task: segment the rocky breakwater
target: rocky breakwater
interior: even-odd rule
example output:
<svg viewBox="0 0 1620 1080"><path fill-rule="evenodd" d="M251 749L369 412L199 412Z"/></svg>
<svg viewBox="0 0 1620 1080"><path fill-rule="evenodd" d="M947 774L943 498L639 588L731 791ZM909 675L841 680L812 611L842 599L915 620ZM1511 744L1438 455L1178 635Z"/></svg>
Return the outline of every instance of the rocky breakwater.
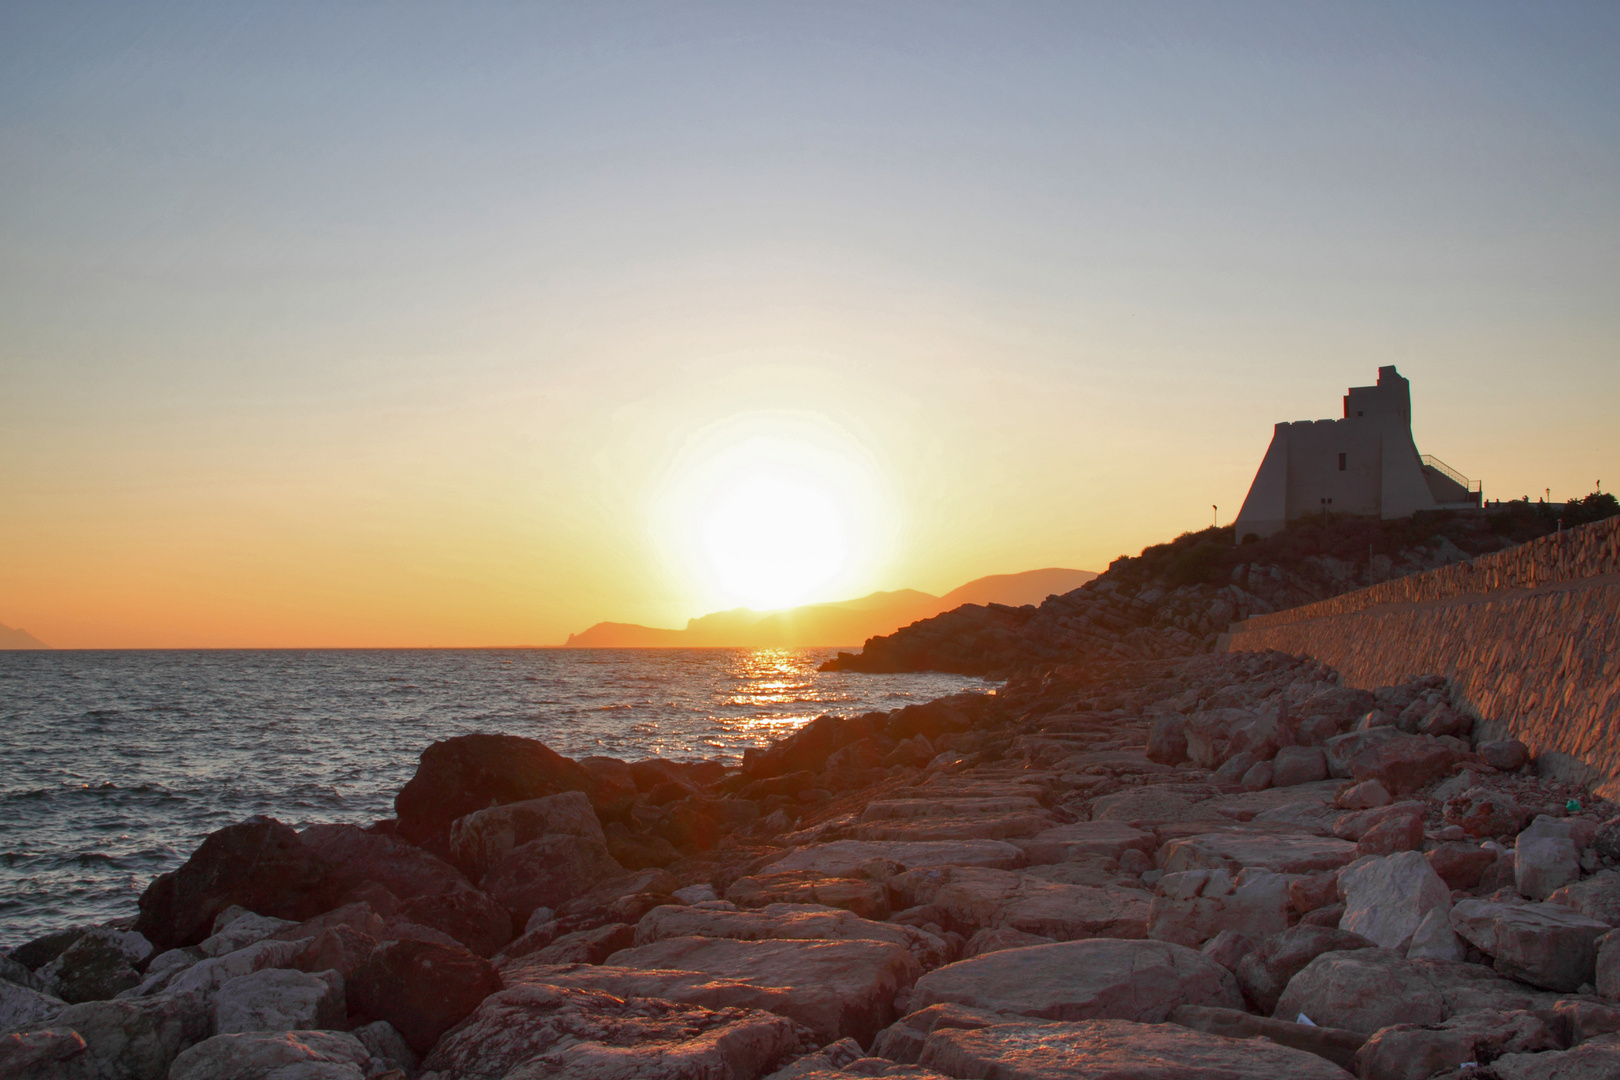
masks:
<svg viewBox="0 0 1620 1080"><path fill-rule="evenodd" d="M112 926L69 928L14 949L0 964L0 1076L76 1080L535 1080L543 1078L1148 1077L1516 1080L1620 1076L1620 827L1608 802L1535 775L1524 745L1480 740L1442 678L1366 690L1346 688L1328 668L1274 652L1072 667L1009 682L1003 690L851 718L824 717L739 763L564 759L531 740L475 734L432 745L386 821L302 828L259 817L220 830L143 893L138 913Z"/></svg>

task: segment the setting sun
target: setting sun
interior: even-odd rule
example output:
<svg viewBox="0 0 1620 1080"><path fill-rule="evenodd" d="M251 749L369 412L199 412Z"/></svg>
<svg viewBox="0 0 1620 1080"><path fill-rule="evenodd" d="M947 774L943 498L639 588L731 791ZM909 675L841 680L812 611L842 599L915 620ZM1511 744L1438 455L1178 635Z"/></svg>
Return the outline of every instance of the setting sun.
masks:
<svg viewBox="0 0 1620 1080"><path fill-rule="evenodd" d="M655 528L677 574L718 604L768 609L829 599L860 589L884 555L892 528L877 465L852 437L822 417L804 413L763 412L738 415L702 431L678 459L655 508Z"/></svg>
<svg viewBox="0 0 1620 1080"><path fill-rule="evenodd" d="M766 465L739 475L705 512L701 542L714 576L724 590L754 608L783 607L810 597L834 581L848 562L850 544L848 515L834 492L810 475L796 475Z"/></svg>

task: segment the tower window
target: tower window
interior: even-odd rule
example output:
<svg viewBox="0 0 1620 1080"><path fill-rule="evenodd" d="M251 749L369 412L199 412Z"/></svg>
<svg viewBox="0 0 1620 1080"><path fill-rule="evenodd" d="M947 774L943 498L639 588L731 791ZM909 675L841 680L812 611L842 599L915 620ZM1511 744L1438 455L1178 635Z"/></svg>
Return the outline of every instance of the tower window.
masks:
<svg viewBox="0 0 1620 1080"><path fill-rule="evenodd" d="M1346 453L1339 453L1338 458L1338 467L1339 471L1346 471L1347 465L1347 457Z"/></svg>

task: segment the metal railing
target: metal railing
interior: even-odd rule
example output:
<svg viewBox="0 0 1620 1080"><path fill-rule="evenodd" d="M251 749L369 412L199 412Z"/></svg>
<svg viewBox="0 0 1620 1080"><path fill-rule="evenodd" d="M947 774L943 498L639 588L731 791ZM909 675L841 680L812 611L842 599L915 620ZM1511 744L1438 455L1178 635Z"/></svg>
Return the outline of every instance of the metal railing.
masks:
<svg viewBox="0 0 1620 1080"><path fill-rule="evenodd" d="M1482 481L1471 481L1459 472L1432 455L1423 454L1420 459L1423 465L1434 469L1461 486L1470 493L1481 491Z"/></svg>

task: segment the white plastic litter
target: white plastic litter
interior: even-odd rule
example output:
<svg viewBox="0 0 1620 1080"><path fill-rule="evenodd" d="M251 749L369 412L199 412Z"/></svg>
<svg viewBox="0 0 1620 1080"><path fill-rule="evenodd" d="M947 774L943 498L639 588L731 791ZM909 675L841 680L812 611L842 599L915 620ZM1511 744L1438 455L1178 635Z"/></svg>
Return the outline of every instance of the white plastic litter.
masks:
<svg viewBox="0 0 1620 1080"><path fill-rule="evenodd" d="M1297 1015L1296 1023L1308 1026L1317 1026L1307 1015L1302 1012Z"/></svg>

